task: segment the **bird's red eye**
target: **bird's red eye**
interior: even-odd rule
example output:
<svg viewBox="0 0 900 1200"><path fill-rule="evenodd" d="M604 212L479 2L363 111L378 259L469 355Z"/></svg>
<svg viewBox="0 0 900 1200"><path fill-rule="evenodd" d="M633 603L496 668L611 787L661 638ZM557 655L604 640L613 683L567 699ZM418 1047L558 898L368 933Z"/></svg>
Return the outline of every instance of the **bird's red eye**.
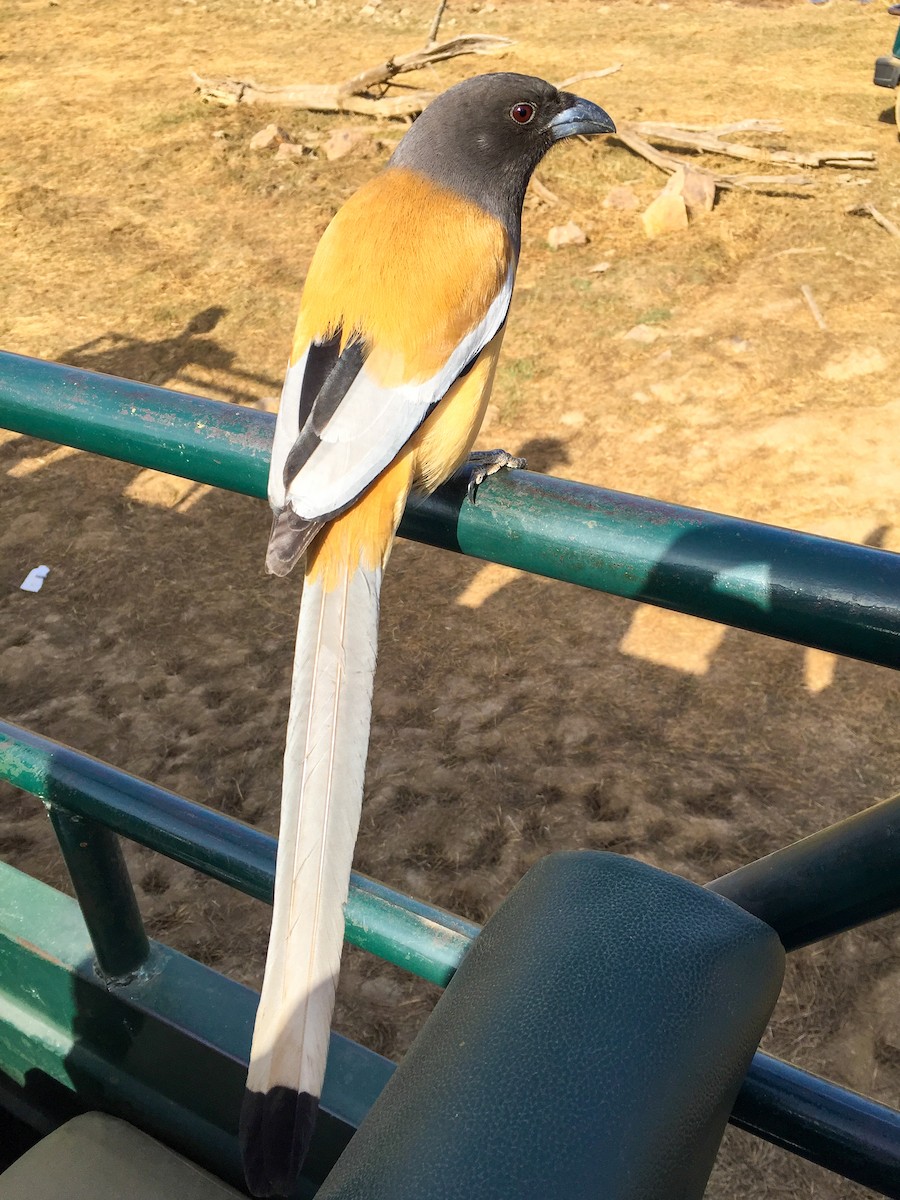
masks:
<svg viewBox="0 0 900 1200"><path fill-rule="evenodd" d="M510 109L510 116L516 123L524 125L530 123L535 115L535 106L528 102L518 102Z"/></svg>

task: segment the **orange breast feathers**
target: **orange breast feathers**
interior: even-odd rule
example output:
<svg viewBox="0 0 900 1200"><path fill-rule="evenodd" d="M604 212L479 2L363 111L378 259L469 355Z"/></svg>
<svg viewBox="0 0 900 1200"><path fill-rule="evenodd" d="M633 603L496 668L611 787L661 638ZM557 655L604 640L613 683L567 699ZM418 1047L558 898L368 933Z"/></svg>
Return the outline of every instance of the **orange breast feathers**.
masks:
<svg viewBox="0 0 900 1200"><path fill-rule="evenodd" d="M388 386L427 379L439 369L466 334L482 320L506 279L513 252L505 226L473 203L407 168L389 168L372 179L343 205L320 240L308 272L295 334L292 361L299 357L311 340L320 340L342 330L342 345L357 336L370 348L366 368L380 384Z"/></svg>
<svg viewBox="0 0 900 1200"><path fill-rule="evenodd" d="M464 337L482 321L507 278L513 252L504 226L474 204L407 169L389 169L369 182L342 207L320 241L307 276L295 337L292 361L299 357L312 339L321 340L341 330L343 344L357 336L367 344L366 370L382 387L427 380L441 368ZM358 562L367 567L385 565L410 488L432 491L463 463L477 435L489 396L502 337L501 329L387 468L349 509L330 522L309 547L306 576L323 580L327 590L335 587Z"/></svg>

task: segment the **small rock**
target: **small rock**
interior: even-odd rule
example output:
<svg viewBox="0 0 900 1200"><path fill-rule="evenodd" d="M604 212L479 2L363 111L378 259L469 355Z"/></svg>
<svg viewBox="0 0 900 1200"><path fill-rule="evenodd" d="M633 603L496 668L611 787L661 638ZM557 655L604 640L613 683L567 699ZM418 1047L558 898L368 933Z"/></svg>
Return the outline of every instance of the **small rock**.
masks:
<svg viewBox="0 0 900 1200"><path fill-rule="evenodd" d="M884 371L889 364L878 348L870 348L853 349L846 353L831 359L822 369L821 374L825 379L838 382Z"/></svg>
<svg viewBox="0 0 900 1200"><path fill-rule="evenodd" d="M313 152L311 147L301 144L289 142L284 142L279 145L276 152L275 158L282 161L289 160L295 160L311 154Z"/></svg>
<svg viewBox="0 0 900 1200"><path fill-rule="evenodd" d="M587 269L589 274L600 274L609 270L612 264L608 261L602 261Z"/></svg>
<svg viewBox="0 0 900 1200"><path fill-rule="evenodd" d="M742 354L748 352L752 347L750 341L738 335L733 335L726 340L727 347L734 353Z"/></svg>
<svg viewBox="0 0 900 1200"><path fill-rule="evenodd" d="M712 177L707 174L683 167L678 170L683 173L683 181L681 185L681 194L691 217L696 217L713 210L716 197L716 186Z"/></svg>
<svg viewBox="0 0 900 1200"><path fill-rule="evenodd" d="M251 137L249 145L251 150L259 150L268 149L281 144L292 142L291 135L284 129L272 123L260 130Z"/></svg>
<svg viewBox="0 0 900 1200"><path fill-rule="evenodd" d="M633 189L627 186L616 186L611 189L602 203L603 208L625 211L632 211L640 208L640 201Z"/></svg>
<svg viewBox="0 0 900 1200"><path fill-rule="evenodd" d="M326 141L322 144L322 149L328 161L333 161L341 158L352 152L355 147L364 139L365 135L359 131L346 129L333 131Z"/></svg>
<svg viewBox="0 0 900 1200"><path fill-rule="evenodd" d="M562 414L559 418L561 424L565 425L572 428L578 428L584 425L586 419L585 414L581 411L574 410Z"/></svg>
<svg viewBox="0 0 900 1200"><path fill-rule="evenodd" d="M683 399L683 386L677 382L671 383L664 383L658 382L650 385L649 390L655 399L665 403L677 403Z"/></svg>
<svg viewBox="0 0 900 1200"><path fill-rule="evenodd" d="M636 342L640 344L651 344L660 338L663 334L659 328L645 324L638 324L626 332L621 335L622 339Z"/></svg>
<svg viewBox="0 0 900 1200"><path fill-rule="evenodd" d="M667 233L685 229L688 225L687 209L683 196L663 191L656 198L640 216L646 235L652 239Z"/></svg>
<svg viewBox="0 0 900 1200"><path fill-rule="evenodd" d="M580 227L571 220L564 225L551 228L547 236L547 242L551 249L557 249L569 245L585 245L588 240L587 236Z"/></svg>
<svg viewBox="0 0 900 1200"><path fill-rule="evenodd" d="M669 179L662 194L681 196L689 213L693 217L712 211L715 202L716 190L713 178L708 174L680 165Z"/></svg>
<svg viewBox="0 0 900 1200"><path fill-rule="evenodd" d="M229 133L223 129L213 131L212 136L213 139L221 140L229 138Z"/></svg>

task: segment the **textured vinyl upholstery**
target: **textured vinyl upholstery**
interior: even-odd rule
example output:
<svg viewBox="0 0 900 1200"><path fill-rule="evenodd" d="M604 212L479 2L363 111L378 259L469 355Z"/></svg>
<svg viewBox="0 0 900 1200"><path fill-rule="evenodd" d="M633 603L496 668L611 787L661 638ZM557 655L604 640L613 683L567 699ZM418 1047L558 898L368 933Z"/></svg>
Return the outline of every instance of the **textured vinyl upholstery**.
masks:
<svg viewBox="0 0 900 1200"><path fill-rule="evenodd" d="M72 1119L44 1138L0 1175L0 1200L241 1200L240 1194L196 1165L127 1123L99 1112L90 1112Z"/></svg>
<svg viewBox="0 0 900 1200"><path fill-rule="evenodd" d="M701 1197L735 1096L778 996L785 956L773 930L735 905L691 883L626 858L604 853L578 852L551 856L537 864L506 899L475 942L411 1049L318 1193L318 1200L689 1200Z"/></svg>

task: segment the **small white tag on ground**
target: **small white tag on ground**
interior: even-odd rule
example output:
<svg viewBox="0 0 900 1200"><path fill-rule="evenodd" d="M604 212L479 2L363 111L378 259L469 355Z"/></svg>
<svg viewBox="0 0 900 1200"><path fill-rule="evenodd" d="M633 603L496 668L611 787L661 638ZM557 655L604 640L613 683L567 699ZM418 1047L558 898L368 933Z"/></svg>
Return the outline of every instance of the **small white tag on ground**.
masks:
<svg viewBox="0 0 900 1200"><path fill-rule="evenodd" d="M49 572L50 568L45 565L40 565L30 571L23 583L21 585L21 590L35 593L41 590L44 581Z"/></svg>

